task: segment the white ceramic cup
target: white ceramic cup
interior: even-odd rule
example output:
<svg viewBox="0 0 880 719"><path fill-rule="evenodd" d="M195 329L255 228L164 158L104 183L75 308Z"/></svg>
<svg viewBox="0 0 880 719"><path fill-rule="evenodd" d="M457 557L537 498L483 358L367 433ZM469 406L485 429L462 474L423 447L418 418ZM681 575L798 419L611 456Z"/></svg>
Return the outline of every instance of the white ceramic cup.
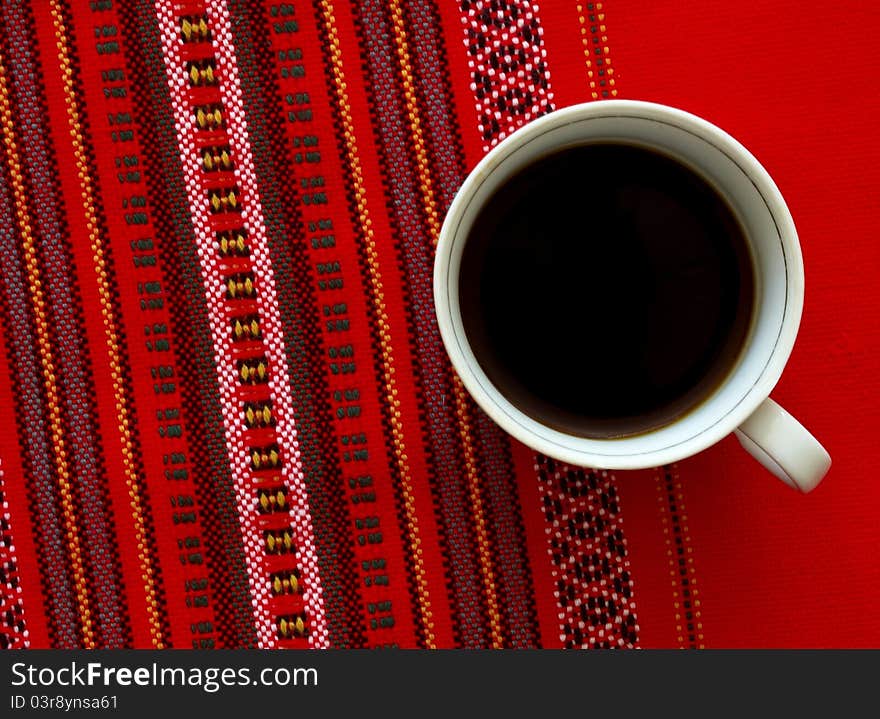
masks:
<svg viewBox="0 0 880 719"><path fill-rule="evenodd" d="M434 296L439 327L448 354L465 387L489 416L511 435L543 454L580 466L623 470L661 466L701 452L733 431L745 449L778 478L805 493L816 487L830 467L830 456L820 443L795 419L769 397L793 349L804 300L804 275L801 251L792 217L774 181L751 153L727 133L707 121L676 108L641 101L611 100L566 107L533 121L503 140L481 160L463 183L446 216L437 247L434 278ZM675 157L710 181L727 199L745 230L755 266L755 316L738 361L727 377L706 400L671 423L641 434L611 439L596 439L570 435L541 423L504 397L483 372L465 335L459 304L459 271L463 248L478 212L498 188L522 168L553 151L582 144L616 141L652 148Z"/></svg>

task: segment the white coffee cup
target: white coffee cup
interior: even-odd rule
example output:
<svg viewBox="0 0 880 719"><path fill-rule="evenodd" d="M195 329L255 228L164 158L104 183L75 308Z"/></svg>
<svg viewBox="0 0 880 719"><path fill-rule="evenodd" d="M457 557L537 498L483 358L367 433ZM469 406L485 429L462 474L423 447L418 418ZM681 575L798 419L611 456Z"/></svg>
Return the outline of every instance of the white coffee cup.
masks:
<svg viewBox="0 0 880 719"><path fill-rule="evenodd" d="M778 478L804 493L815 489L832 464L826 449L795 419L769 397L792 351L801 318L804 296L804 272L800 246L792 217L777 186L752 154L729 134L703 119L679 109L642 101L610 100L567 107L533 121L503 140L479 162L463 183L446 216L437 247L434 278L434 295L439 328L450 359L467 390L484 411L509 434L543 454L580 466L626 470L666 465L704 450L733 432L747 451ZM616 141L651 148L674 157L706 178L721 192L742 222L755 265L755 317L736 366L706 400L673 422L644 433L609 439L586 438L568 434L538 421L506 398L489 380L477 360L464 332L459 301L459 272L463 249L478 211L509 178L537 159L559 149L591 143Z"/></svg>

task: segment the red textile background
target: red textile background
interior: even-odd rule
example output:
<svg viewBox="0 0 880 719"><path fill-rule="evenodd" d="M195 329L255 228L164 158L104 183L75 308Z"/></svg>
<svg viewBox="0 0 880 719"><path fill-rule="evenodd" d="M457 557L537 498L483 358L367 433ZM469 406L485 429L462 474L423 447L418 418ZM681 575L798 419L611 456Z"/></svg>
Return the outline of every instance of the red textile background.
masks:
<svg viewBox="0 0 880 719"><path fill-rule="evenodd" d="M607 2L510 0L307 2L71 2L5 3L0 11L0 255L3 358L0 403L10 410L1 442L0 633L4 647L455 647L875 647L880 645L877 482L878 368L877 288L880 163L877 148L880 9L863 2ZM819 489L802 497L770 477L730 439L677 465L628 473L563 467L506 438L464 396L442 352L430 302L430 265L439 222L466 170L513 128L554 108L607 97L654 100L699 113L740 139L770 171L790 205L803 245L808 290L799 340L774 396L826 444L835 464Z"/></svg>

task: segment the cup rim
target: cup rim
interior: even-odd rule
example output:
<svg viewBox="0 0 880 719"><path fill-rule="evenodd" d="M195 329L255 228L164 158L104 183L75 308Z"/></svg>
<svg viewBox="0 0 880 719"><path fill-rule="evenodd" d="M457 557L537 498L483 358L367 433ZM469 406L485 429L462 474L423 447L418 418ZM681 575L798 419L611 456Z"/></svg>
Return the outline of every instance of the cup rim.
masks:
<svg viewBox="0 0 880 719"><path fill-rule="evenodd" d="M480 407L503 429L528 446L547 455L572 464L610 469L636 469L669 464L707 448L732 432L765 400L778 381L793 348L803 309L803 262L794 222L781 193L767 171L747 149L728 133L706 120L681 109L647 101L614 99L583 103L554 111L527 124L503 140L483 157L465 179L449 208L438 239L434 269L434 301L440 333L450 359L463 384ZM659 449L606 454L596 449L600 446L627 442L634 445L639 436L609 439L585 438L548 428L550 434L565 438L566 444L562 445L525 427L516 415L529 416L505 399L506 407L499 404L482 385L494 386L479 366L474 367L468 362L461 345L470 345L455 329L450 298L452 283L458 283L447 271L463 218L477 190L498 166L534 139L558 127L591 119L623 117L664 122L693 134L716 147L737 164L765 202L779 233L786 269L786 300L778 337L757 380L730 410L686 439Z"/></svg>

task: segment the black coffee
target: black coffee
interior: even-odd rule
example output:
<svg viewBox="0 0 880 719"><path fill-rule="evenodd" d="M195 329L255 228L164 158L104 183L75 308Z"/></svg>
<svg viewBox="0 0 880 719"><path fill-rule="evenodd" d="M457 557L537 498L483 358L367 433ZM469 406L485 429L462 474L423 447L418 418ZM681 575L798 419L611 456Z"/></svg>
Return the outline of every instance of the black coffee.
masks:
<svg viewBox="0 0 880 719"><path fill-rule="evenodd" d="M466 335L485 374L514 405L543 423L580 436L604 438L636 434L667 424L696 406L720 384L737 360L753 315L754 285L752 262L742 228L727 203L712 186L678 161L657 152L623 144L592 144L560 151L537 161L506 182L482 209L467 239L460 272L460 302Z"/></svg>

